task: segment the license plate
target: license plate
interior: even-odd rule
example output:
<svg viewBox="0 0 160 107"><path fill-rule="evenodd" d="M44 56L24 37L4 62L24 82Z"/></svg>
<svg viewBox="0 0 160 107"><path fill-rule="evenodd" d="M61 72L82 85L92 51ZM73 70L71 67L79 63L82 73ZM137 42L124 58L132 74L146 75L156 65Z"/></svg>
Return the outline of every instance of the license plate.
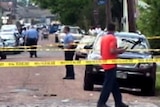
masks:
<svg viewBox="0 0 160 107"><path fill-rule="evenodd" d="M118 72L117 70L116 77L122 79L127 79L127 73L121 72L122 71Z"/></svg>

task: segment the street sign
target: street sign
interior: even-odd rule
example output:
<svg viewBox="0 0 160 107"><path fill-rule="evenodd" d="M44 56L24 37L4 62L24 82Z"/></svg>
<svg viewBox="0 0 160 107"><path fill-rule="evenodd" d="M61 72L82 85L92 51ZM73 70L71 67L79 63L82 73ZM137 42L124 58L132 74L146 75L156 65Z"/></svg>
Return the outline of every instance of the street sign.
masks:
<svg viewBox="0 0 160 107"><path fill-rule="evenodd" d="M107 0L98 0L97 3L98 1L98 5L105 5L107 2Z"/></svg>

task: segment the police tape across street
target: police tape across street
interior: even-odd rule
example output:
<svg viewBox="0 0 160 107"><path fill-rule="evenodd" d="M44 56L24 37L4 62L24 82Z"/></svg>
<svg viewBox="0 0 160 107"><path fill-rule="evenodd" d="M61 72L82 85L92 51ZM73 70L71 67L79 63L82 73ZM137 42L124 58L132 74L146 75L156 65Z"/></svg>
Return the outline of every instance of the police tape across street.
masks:
<svg viewBox="0 0 160 107"><path fill-rule="evenodd" d="M22 48L20 48L16 47L18 48L10 47L6 47L4 48L0 48L0 51L36 51L34 50L39 51L74 51L83 50L81 49L68 49L54 48L49 48L45 47L47 48L43 47L45 48L41 47L36 49L32 49L28 47ZM134 52L138 52L136 51L141 52L160 52L160 49L127 49L126 51ZM94 50L92 49L82 49L85 50Z"/></svg>
<svg viewBox="0 0 160 107"><path fill-rule="evenodd" d="M123 59L107 60L79 60L69 61L59 60L43 61L26 61L10 62L0 62L0 67L40 67L53 66L57 66L72 65L93 65L108 64L126 64L141 63L160 63L160 58L154 58L152 59Z"/></svg>
<svg viewBox="0 0 160 107"><path fill-rule="evenodd" d="M57 43L53 43L55 44L51 44L41 45L35 45L32 47L41 47L39 48L48 47L53 47L58 46L63 44ZM147 39L160 39L160 36L149 36L151 37L147 37ZM32 46L17 46L15 47L11 47L14 48L30 48ZM85 44L90 42L85 42L83 43L73 43L73 45L81 44ZM5 48L7 48L6 46ZM1 49L1 48L0 47L0 49Z"/></svg>

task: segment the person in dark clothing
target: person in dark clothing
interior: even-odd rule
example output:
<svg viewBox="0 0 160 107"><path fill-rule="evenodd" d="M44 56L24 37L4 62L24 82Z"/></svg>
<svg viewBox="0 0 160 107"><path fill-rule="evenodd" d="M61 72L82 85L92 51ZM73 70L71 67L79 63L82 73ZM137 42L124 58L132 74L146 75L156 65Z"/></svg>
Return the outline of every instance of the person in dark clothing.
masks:
<svg viewBox="0 0 160 107"><path fill-rule="evenodd" d="M115 101L115 107L128 107L128 105L124 104L122 101L122 96L119 89L118 83L116 79L116 64L103 64L102 66L105 71L105 76L103 86L98 102L97 107L109 107L106 103L109 97L110 93L112 93ZM102 38L101 42L101 46L100 53L101 51L102 60L117 59L117 55L122 53L125 52L125 49L121 48L118 48L117 45L117 40L114 34L115 30L115 26L114 24L110 24L107 26L108 34L104 35Z"/></svg>
<svg viewBox="0 0 160 107"><path fill-rule="evenodd" d="M73 46L74 39L73 36L69 33L70 31L70 29L67 25L64 29L64 33L67 35L64 37L64 49L74 49L72 48ZM66 76L62 79L75 79L74 66L72 65L67 65L65 66L66 70ZM75 51L64 51L65 60L68 61L72 61L73 60L74 52Z"/></svg>
<svg viewBox="0 0 160 107"><path fill-rule="evenodd" d="M32 58L34 54L35 57L37 57L37 51L36 53L37 46L36 46L38 41L39 35L37 31L33 26L32 28L27 31L26 34L25 39L27 47L28 46L32 46L29 48L34 50L29 51L30 53L30 58Z"/></svg>

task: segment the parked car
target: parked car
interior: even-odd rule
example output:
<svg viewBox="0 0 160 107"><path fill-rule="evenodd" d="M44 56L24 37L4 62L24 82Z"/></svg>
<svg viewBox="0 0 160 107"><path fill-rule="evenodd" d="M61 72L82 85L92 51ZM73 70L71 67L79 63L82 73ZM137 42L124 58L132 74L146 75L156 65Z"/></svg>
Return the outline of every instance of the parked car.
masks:
<svg viewBox="0 0 160 107"><path fill-rule="evenodd" d="M17 33L9 32L1 32L0 35L1 39L4 41L5 45L5 47L10 48L20 48L17 46L20 46L19 39L19 35L18 37ZM9 51L14 53L18 53L21 51Z"/></svg>
<svg viewBox="0 0 160 107"><path fill-rule="evenodd" d="M17 26L13 24L8 24L10 25L2 25L1 28L1 32L10 32L19 33Z"/></svg>
<svg viewBox="0 0 160 107"><path fill-rule="evenodd" d="M86 58L89 51L89 50L84 49L84 48L86 45L90 47L92 47L95 39L96 37L97 36L93 36L87 35L83 37L80 41L75 50L75 59L78 60L80 59L78 58Z"/></svg>
<svg viewBox="0 0 160 107"><path fill-rule="evenodd" d="M6 59L7 57L6 52L2 50L5 46L5 45L4 41L0 38L0 47L1 51L0 49L0 55L1 59Z"/></svg>
<svg viewBox="0 0 160 107"><path fill-rule="evenodd" d="M74 43L79 43L79 42L84 35L80 28L81 27L75 26L69 26L70 28L70 33L73 35L74 39ZM64 38L65 34L63 31L65 26L62 26L59 32L57 34L56 32L55 39L56 41L55 42L59 44L59 47L63 47Z"/></svg>
<svg viewBox="0 0 160 107"><path fill-rule="evenodd" d="M18 42L19 46L24 46L25 42L24 37L19 33L14 33L14 35L15 35Z"/></svg>
<svg viewBox="0 0 160 107"><path fill-rule="evenodd" d="M49 33L52 34L58 31L59 30L60 30L61 25L59 24L54 24L50 26L50 28Z"/></svg>
<svg viewBox="0 0 160 107"><path fill-rule="evenodd" d="M49 33L48 29L44 28L41 30L42 34L41 39L49 39Z"/></svg>
<svg viewBox="0 0 160 107"><path fill-rule="evenodd" d="M146 95L154 95L155 93L156 70L156 68L157 67L156 63L135 63L133 64L118 64L117 67L117 79L119 83L120 87L131 89L136 89L141 91L141 94ZM139 34L135 33L120 32L116 32L118 33L115 33L117 40L118 47L122 47L127 46L128 51L124 52L124 53L119 55L118 58L121 59L150 59L153 57L151 52L147 51L142 51L144 49L149 49L150 47L149 43L144 35ZM102 85L104 76L104 71L101 66L101 65L96 64L98 65L86 65L85 71L84 82L84 90L93 90L94 88L94 84ZM99 60L101 59L100 52L100 45L101 39L103 35L99 36L97 36L92 49L89 53L87 57L88 60ZM141 51L136 50L139 49L141 50ZM131 50L135 50L136 51L131 51ZM130 48L130 52L129 50Z"/></svg>

